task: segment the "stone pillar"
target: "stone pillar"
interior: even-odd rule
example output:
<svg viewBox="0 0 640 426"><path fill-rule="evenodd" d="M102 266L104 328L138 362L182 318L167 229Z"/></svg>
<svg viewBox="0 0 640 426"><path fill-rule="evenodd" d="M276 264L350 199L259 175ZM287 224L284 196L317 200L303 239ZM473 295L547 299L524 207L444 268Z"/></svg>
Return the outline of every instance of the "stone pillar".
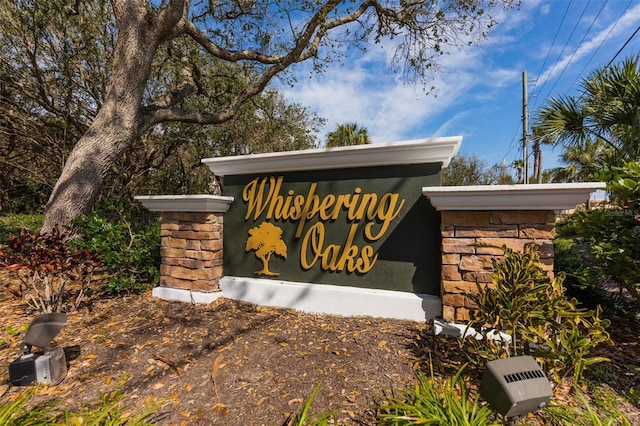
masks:
<svg viewBox="0 0 640 426"><path fill-rule="evenodd" d="M441 216L442 250L442 270L441 293L443 307L442 318L448 322L463 322L469 320L469 310L476 307L466 294L477 292L477 284L486 285L491 282L492 259L497 258L503 253L498 247L505 246L520 252L526 244L534 242L539 246L543 267L551 273L553 272L553 247L555 212L548 210L539 211L442 211Z"/></svg>
<svg viewBox="0 0 640 426"><path fill-rule="evenodd" d="M159 212L161 223L161 245L160 286L153 289L153 295L166 300L176 300L195 303L209 303L219 296L219 282L223 275L223 216L233 201L233 197L203 195L178 195L138 196L134 198L151 211Z"/></svg>
<svg viewBox="0 0 640 426"><path fill-rule="evenodd" d="M477 285L491 285L492 259L499 257L504 252L497 247L504 245L520 252L527 243L535 242L539 247L543 266L551 276L553 272L553 239L555 235L555 211L571 209L589 200L591 193L604 187L604 183L596 182L585 183L442 187L424 187L423 193L441 214L442 255L441 297L442 301L442 318L448 322L468 322L470 311L476 307L467 295L477 292Z"/></svg>
<svg viewBox="0 0 640 426"><path fill-rule="evenodd" d="M211 292L219 290L218 282L223 275L223 239L222 235L223 217L222 213L190 212L161 212L161 248L160 285L168 287L194 291Z"/></svg>

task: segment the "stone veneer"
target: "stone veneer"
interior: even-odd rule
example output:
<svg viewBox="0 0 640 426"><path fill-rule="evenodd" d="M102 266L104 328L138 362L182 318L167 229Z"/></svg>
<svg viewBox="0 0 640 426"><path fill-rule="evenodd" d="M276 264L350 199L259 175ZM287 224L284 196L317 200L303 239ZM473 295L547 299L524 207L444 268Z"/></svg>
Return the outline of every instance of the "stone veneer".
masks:
<svg viewBox="0 0 640 426"><path fill-rule="evenodd" d="M555 235L556 210L567 210L587 201L592 192L603 187L603 182L588 183L477 186L445 187L423 187L423 193L441 214L442 258L441 281L442 319L447 322L467 322L471 312L476 306L467 294L477 293L478 286L491 285L492 259L499 259L503 252L499 247L505 246L520 252L528 242L538 244L542 265L553 277L554 257L553 239Z"/></svg>
<svg viewBox="0 0 640 426"><path fill-rule="evenodd" d="M442 250L442 270L441 293L443 307L442 318L448 322L463 322L469 320L469 311L476 307L467 294L477 292L477 285L486 285L491 282L492 260L504 252L497 247L505 246L520 252L527 243L535 242L539 247L544 268L553 274L553 247L555 212L547 210L539 211L442 211L441 216Z"/></svg>
<svg viewBox="0 0 640 426"><path fill-rule="evenodd" d="M195 301L194 297L204 303L211 301L210 296L197 297L193 295L207 295L220 290L219 282L223 275L223 216L233 201L232 197L209 195L162 195L160 196L140 196L136 197L146 208L159 213L161 222L161 244L160 287L154 288L154 295L159 294L163 297L171 298L178 294L178 300L188 300ZM167 293L168 289L177 290Z"/></svg>
<svg viewBox="0 0 640 426"><path fill-rule="evenodd" d="M161 220L161 247L160 286L203 292L219 291L219 281L223 274L223 242L222 235L223 213L189 212L162 212L160 216Z"/></svg>

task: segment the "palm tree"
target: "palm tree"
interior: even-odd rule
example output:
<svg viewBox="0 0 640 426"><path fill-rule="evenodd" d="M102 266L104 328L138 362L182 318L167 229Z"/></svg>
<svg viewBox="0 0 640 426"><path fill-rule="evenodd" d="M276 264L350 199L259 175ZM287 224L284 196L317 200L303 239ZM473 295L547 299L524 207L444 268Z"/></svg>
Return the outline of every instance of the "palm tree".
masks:
<svg viewBox="0 0 640 426"><path fill-rule="evenodd" d="M358 125L357 123L347 123L338 125L335 130L328 134L327 139L326 147L331 148L331 147L361 145L370 144L371 142L367 129Z"/></svg>
<svg viewBox="0 0 640 426"><path fill-rule="evenodd" d="M517 177L516 182L518 183L522 183L524 182L523 178L524 174L523 175L524 167L524 162L522 159L518 159L513 161L512 165L517 171Z"/></svg>
<svg viewBox="0 0 640 426"><path fill-rule="evenodd" d="M585 156L579 156L578 168L586 170L593 169L600 163L617 166L626 162L640 160L640 56L636 55L618 64L597 70L582 80L581 85L584 93L578 97L563 96L550 99L534 119L534 132L540 136L542 142L554 145L562 145L566 151L571 148L591 150L590 154L597 154L591 159L595 162L585 168ZM575 160L575 153L568 152L566 156L571 161Z"/></svg>
<svg viewBox="0 0 640 426"><path fill-rule="evenodd" d="M566 146L560 157L562 161L567 166L555 168L551 170L551 179L555 182L577 182L593 180L594 173L603 168L607 164L606 160L609 156L607 145L600 140L592 141L587 139L584 143Z"/></svg>

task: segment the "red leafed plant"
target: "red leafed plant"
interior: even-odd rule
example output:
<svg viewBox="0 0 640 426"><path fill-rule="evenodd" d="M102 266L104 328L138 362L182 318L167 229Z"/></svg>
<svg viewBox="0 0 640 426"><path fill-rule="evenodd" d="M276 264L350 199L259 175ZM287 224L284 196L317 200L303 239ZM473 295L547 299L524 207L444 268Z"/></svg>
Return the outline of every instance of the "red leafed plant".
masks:
<svg viewBox="0 0 640 426"><path fill-rule="evenodd" d="M22 228L19 236L10 236L6 245L0 245L0 268L15 272L21 281L19 288L13 289L14 294L24 297L29 305L43 313L67 311L73 311L77 308L88 290L95 268L101 264L99 255L88 250L79 248L73 249L67 244L65 237L58 228L54 228L50 233L39 235L33 234Z"/></svg>

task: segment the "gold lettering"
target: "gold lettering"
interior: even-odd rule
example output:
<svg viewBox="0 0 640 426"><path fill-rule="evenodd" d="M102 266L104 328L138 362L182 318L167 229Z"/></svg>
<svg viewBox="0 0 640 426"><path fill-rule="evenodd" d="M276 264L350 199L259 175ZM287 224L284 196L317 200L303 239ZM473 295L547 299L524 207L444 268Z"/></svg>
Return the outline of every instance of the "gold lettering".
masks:
<svg viewBox="0 0 640 426"><path fill-rule="evenodd" d="M323 198L321 203L318 209L318 213L320 218L325 221L332 219L332 212L330 212L331 207L335 204L336 198L334 194L329 194Z"/></svg>
<svg viewBox="0 0 640 426"><path fill-rule="evenodd" d="M378 257L378 253L375 253L373 247L367 245L363 247L362 251L362 255L361 259L362 263L359 262L357 272L364 274L368 272L372 269L376 262Z"/></svg>
<svg viewBox="0 0 640 426"><path fill-rule="evenodd" d="M258 184L259 178L255 179L245 186L243 190L243 200L248 203L247 211L245 215L245 220L249 219L254 211L255 209L255 213L253 219L256 220L260 217L267 206L273 195L279 187L277 189L274 184L275 178L270 176L269 181L269 191L265 200L264 196L265 186L268 178L262 178L258 189ZM279 184L283 181L281 176L278 180ZM266 217L270 219L270 214Z"/></svg>
<svg viewBox="0 0 640 426"><path fill-rule="evenodd" d="M358 247L353 244L354 239L358 224L351 224L347 239L345 243L342 255L340 258L339 262L335 267L336 269L341 271L345 269L345 265L349 272L354 272L356 268L356 262L355 258L358 253Z"/></svg>
<svg viewBox="0 0 640 426"><path fill-rule="evenodd" d="M312 218L315 214L315 210L318 205L319 207L320 201L319 196L315 192L318 183L313 182L315 183L311 183L308 194L306 198L306 202L300 213L298 226L295 234L295 238L299 238L301 236L304 225L306 221Z"/></svg>
<svg viewBox="0 0 640 426"><path fill-rule="evenodd" d="M300 255L301 266L305 269L311 269L317 261L321 251L324 241L324 228L323 223L319 222L311 226L303 239ZM313 260L308 261L307 247L311 246L311 252L313 255Z"/></svg>
<svg viewBox="0 0 640 426"><path fill-rule="evenodd" d="M375 241L381 238L387 231L392 221L399 215L400 211L404 204L405 200L401 199L398 206L399 194L395 193L386 193L380 201L375 212L375 218L382 222L382 223L378 232L374 234L374 227L376 226L376 222L372 221L366 224L364 234L365 232L365 237L371 241Z"/></svg>
<svg viewBox="0 0 640 426"><path fill-rule="evenodd" d="M362 220L365 216L365 209L366 211L366 216L368 220L374 220L377 201L377 194L373 193L363 195L361 204L354 215L350 208L349 215L349 220Z"/></svg>
<svg viewBox="0 0 640 426"><path fill-rule="evenodd" d="M322 270L356 272L364 274L372 269L379 256L370 245L365 245L361 249L354 243L360 221L366 221L362 235L369 241L377 241L387 233L393 221L398 217L405 202L398 193L386 193L381 196L375 193L363 193L360 187L355 187L352 193L328 194L321 198L317 193L317 182L311 182L307 194L296 194L294 189L288 189L285 196L281 194L284 176L252 179L243 189L242 198L247 204L245 220L252 218L257 221L263 214L268 219L298 221L294 238L302 237L306 223L317 216L318 222L312 225L303 237L301 252L301 266L305 269L310 269L320 261ZM337 219L343 210L346 214L346 218L351 224L343 246L332 244L325 245L325 228L323 222Z"/></svg>

